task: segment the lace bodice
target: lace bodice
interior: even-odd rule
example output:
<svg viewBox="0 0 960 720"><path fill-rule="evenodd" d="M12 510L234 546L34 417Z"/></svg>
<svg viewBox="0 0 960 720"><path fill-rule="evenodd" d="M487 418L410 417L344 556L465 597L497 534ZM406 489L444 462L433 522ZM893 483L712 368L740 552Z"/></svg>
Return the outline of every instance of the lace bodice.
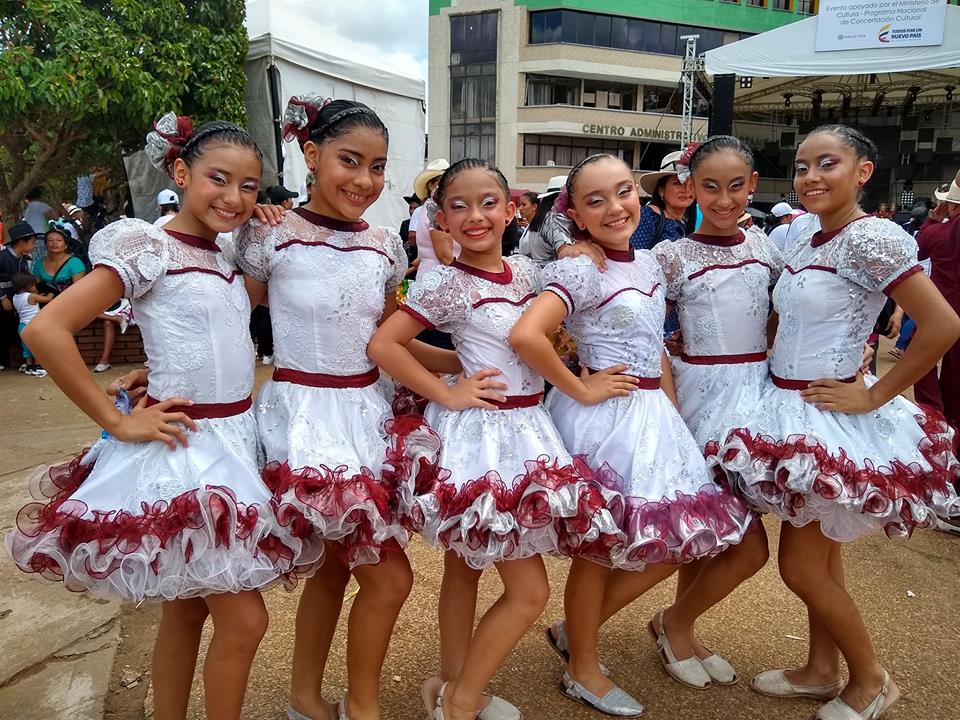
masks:
<svg viewBox="0 0 960 720"><path fill-rule="evenodd" d="M527 257L515 255L504 259L504 272L488 273L456 262L451 266L438 266L412 285L403 309L415 317L426 326L450 333L457 353L467 376L486 368L498 368L502 374L494 379L508 384L505 395L528 395L543 392L543 379L524 363L508 344L509 333L524 310L540 291L537 264Z"/></svg>
<svg viewBox="0 0 960 720"><path fill-rule="evenodd" d="M365 373L375 366L366 355L366 348L383 313L385 293L394 291L403 279L407 266L407 258L398 234L388 228L370 228L364 223L342 223L299 209L286 215L281 225L269 226L251 220L237 237L238 261L244 271L257 280L267 283L273 333L275 361L278 367L316 373L343 375Z"/></svg>
<svg viewBox="0 0 960 720"><path fill-rule="evenodd" d="M128 219L115 222L98 232L91 240L89 254L92 265L107 267L117 273L124 285L124 296L130 299L150 363L150 394L158 400L180 395L199 403L230 403L250 396L253 387L254 351L248 327L250 309L248 295L229 246L223 248L195 237L166 231L139 220Z"/></svg>
<svg viewBox="0 0 960 720"><path fill-rule="evenodd" d="M786 379L811 380L825 377L841 379L855 375L861 363L863 347L885 302L885 295L901 280L913 273L921 271L917 261L917 246L913 238L893 222L868 216L830 233L804 233L789 254L784 272L776 286L773 297L775 310L779 313L779 324L771 360L771 372Z"/></svg>
<svg viewBox="0 0 960 720"><path fill-rule="evenodd" d="M783 271L783 259L779 251L760 229L751 228L732 239L696 234L674 242L666 241L658 244L653 251L663 270L666 280L666 298L677 306L686 354L692 356L726 356L765 353L767 349L766 327L769 310L769 293Z"/></svg>
<svg viewBox="0 0 960 720"><path fill-rule="evenodd" d="M630 366L626 372L641 377L660 377L663 350L662 329L665 313L664 276L657 262L649 252L629 250L624 252L607 251L608 259L606 272L601 273L587 257L565 258L550 264L543 271L542 279L545 290L555 293L566 304L568 315L564 323L576 343L581 364L598 371L623 362Z"/></svg>

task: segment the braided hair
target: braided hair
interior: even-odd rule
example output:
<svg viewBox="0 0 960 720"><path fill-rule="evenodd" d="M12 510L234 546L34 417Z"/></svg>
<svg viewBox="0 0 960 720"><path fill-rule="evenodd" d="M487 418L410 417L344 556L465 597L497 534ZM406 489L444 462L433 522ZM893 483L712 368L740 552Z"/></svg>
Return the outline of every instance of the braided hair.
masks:
<svg viewBox="0 0 960 720"><path fill-rule="evenodd" d="M291 97L284 113L282 130L285 140L290 141L296 140L302 149L309 140L320 146L337 138L356 128L368 128L378 133L389 144L389 132L377 113L366 105L356 101L325 98L313 94Z"/></svg>
<svg viewBox="0 0 960 720"><path fill-rule="evenodd" d="M509 184L502 172L496 167L483 160L475 158L466 158L453 164L445 171L441 177L435 193L436 203L442 208L447 190L453 179L461 173L468 170L479 169L485 170L493 175L504 194L505 199L508 203L510 199Z"/></svg>

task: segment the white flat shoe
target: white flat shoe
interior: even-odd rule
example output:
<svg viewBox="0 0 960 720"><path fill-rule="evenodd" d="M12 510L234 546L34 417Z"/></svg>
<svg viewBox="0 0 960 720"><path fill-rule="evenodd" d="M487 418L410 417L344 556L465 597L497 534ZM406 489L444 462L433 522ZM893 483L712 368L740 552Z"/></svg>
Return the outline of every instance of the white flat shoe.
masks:
<svg viewBox="0 0 960 720"><path fill-rule="evenodd" d="M661 661L668 674L680 683L693 689L704 690L712 684L710 676L701 664L700 660L695 656L678 661L663 628L663 611L659 612L658 619L660 627L658 632L651 620L648 624L648 629L656 640Z"/></svg>
<svg viewBox="0 0 960 720"><path fill-rule="evenodd" d="M884 671L884 681L881 691L862 712L857 712L839 697L834 698L821 707L816 716L817 720L878 720L899 698L899 691L892 701L887 704L887 697L891 683L888 672Z"/></svg>
<svg viewBox="0 0 960 720"><path fill-rule="evenodd" d="M561 681L561 691L568 697L603 713L609 715L621 717L638 717L644 714L644 708L642 704L617 685L615 685L602 697L593 694L570 676L569 672L565 672Z"/></svg>
<svg viewBox="0 0 960 720"><path fill-rule="evenodd" d="M710 677L713 682L722 685L732 685L738 682L738 677L736 672L729 662L717 654L714 653L706 658L698 658L701 665Z"/></svg>
<svg viewBox="0 0 960 720"><path fill-rule="evenodd" d="M500 697L494 695L490 695L491 700L489 704L481 710L476 716L477 720L523 720L523 714L516 706Z"/></svg>
<svg viewBox="0 0 960 720"><path fill-rule="evenodd" d="M749 684L750 689L758 693L769 697L786 698L802 697L823 700L829 700L838 696L844 685L843 679L824 685L812 686L792 684L786 677L783 669L765 671L754 677Z"/></svg>

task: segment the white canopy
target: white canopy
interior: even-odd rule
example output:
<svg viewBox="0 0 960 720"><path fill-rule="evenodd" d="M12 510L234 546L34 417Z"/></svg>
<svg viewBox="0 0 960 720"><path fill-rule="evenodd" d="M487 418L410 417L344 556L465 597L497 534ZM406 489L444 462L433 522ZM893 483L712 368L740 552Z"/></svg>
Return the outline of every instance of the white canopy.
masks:
<svg viewBox="0 0 960 720"><path fill-rule="evenodd" d="M947 6L944 39L942 46L906 47L814 52L818 20L816 16L772 30L708 51L704 54L706 72L711 75L724 74L757 77L784 77L829 76L906 72L939 69L954 69L960 67L960 7Z"/></svg>
<svg viewBox="0 0 960 720"><path fill-rule="evenodd" d="M389 129L390 143L385 188L381 197L364 216L371 224L397 227L407 214L407 205L402 197L410 192L413 180L423 167L425 136L425 82L411 76L415 70L407 64L408 74L389 71L387 67L403 70L398 58L383 55L339 35L310 16L310 2L296 4L287 0L247 0L247 24L249 45L246 68L249 129L265 154L264 176L269 180L277 177L277 120L291 96L313 93L325 97L360 101L374 109ZM284 155L282 183L291 190L300 191L307 174L302 154L295 143L283 143L279 151Z"/></svg>

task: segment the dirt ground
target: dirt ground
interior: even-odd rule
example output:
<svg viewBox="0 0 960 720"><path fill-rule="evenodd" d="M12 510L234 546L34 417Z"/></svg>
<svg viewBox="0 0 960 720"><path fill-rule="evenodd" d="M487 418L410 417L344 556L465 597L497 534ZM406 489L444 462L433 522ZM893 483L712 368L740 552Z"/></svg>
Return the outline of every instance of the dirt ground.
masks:
<svg viewBox="0 0 960 720"><path fill-rule="evenodd" d="M696 691L681 687L664 674L645 626L652 614L669 603L675 586L672 580L651 591L602 630L602 657L616 681L647 705L647 717L668 720L751 720L812 717L818 705L810 700L777 701L754 694L746 686L750 677L761 670L798 663L804 655L807 631L802 604L779 582L775 560L699 622L701 638L736 667L742 680L735 686ZM889 716L895 720L955 720L960 717L960 689L955 685L960 658L960 537L922 530L909 541L891 541L876 533L845 547L848 583L872 632L878 656L905 695ZM33 466L71 455L95 437L96 429L63 396L49 379L30 378L7 371L0 374L0 392L9 420L0 430L0 493L26 495L26 479ZM415 572L415 588L400 617L385 666L382 689L383 719L388 720L423 718L419 686L438 666L436 604L442 570L441 555L414 538L408 553ZM521 707L529 720L599 718L598 714L563 697L556 688L563 668L543 638L543 626L560 617L567 563L553 558L547 560L553 594L541 621L530 630L492 682L491 689ZM293 620L300 591L272 590L267 595L272 625L259 651L250 682L244 718L248 720L280 720L286 705L293 640ZM157 617L155 605L126 609L120 620L120 642L104 718L140 720L147 691L150 647ZM339 698L345 686L345 624L348 600L329 664L325 688L328 698ZM481 610L496 598L500 585L492 571L482 579ZM199 673L189 716L193 720L203 718ZM775 550L779 526L767 517L766 526ZM117 368L96 378L105 384L125 369ZM0 529L12 526L13 517L2 517ZM888 366L885 346L881 351L881 371ZM260 382L269 375L269 368L257 368ZM55 621L45 632L57 632Z"/></svg>

